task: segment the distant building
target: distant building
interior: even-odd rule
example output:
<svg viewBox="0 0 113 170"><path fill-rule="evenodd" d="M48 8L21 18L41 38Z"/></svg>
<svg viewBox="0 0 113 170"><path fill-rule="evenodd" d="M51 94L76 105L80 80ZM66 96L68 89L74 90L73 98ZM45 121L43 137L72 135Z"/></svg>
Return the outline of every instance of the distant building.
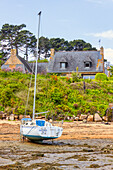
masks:
<svg viewBox="0 0 113 170"><path fill-rule="evenodd" d="M19 56L16 55L16 49L12 49L11 52L11 54L7 60L1 67L2 70L13 70L20 71L24 73L28 72L31 73L32 73L32 69L34 73L35 71L35 65L37 64L30 63L23 58ZM48 64L49 63L38 63L37 68L37 72L39 73L43 73L47 72Z"/></svg>
<svg viewBox="0 0 113 170"><path fill-rule="evenodd" d="M40 73L47 73L45 72L52 73L60 73L63 75L68 75L72 73L74 71L75 73L78 66L78 72L81 73L82 77L84 78L88 78L92 79L95 77L96 73L103 73L105 72L104 67L104 52L103 47L99 50L101 51L75 51L65 52L67 51L58 52L54 53L54 49L51 50L51 55L49 63L38 63L37 68L37 72ZM1 69L12 69L10 70L17 69L18 71L22 71L24 73L28 72L32 72L32 68L34 73L36 63L28 63L26 60L19 56L16 56L16 50L12 48L10 57L7 60L2 66Z"/></svg>
<svg viewBox="0 0 113 170"><path fill-rule="evenodd" d="M20 71L24 73L28 72L32 72L31 67L30 67L28 62L23 58L19 56L16 55L16 49L11 49L11 54L9 58L7 60L1 67L1 69L6 70L13 70L14 69Z"/></svg>
<svg viewBox="0 0 113 170"><path fill-rule="evenodd" d="M81 73L82 77L85 78L94 78L97 72L98 73L103 73L104 71L104 52L103 47L99 50L101 51L72 51L68 52L64 51L65 52L56 52L54 55L52 54L51 58L48 65L48 72L51 73L62 73L64 75L71 74L73 71L76 72L76 68L78 67L78 72Z"/></svg>

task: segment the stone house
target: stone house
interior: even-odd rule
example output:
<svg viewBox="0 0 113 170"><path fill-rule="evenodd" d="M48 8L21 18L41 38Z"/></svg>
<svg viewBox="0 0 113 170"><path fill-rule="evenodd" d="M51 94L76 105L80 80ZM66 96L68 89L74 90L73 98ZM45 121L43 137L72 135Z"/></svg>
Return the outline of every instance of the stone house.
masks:
<svg viewBox="0 0 113 170"><path fill-rule="evenodd" d="M32 72L32 70L29 64L25 59L21 57L16 55L16 49L11 49L11 54L9 58L7 60L1 67L1 69L6 70L6 69L9 70L7 69L13 70L14 69L20 71L22 71L24 73L28 72Z"/></svg>
<svg viewBox="0 0 113 170"><path fill-rule="evenodd" d="M101 51L72 51L66 52L68 51L55 52L54 54L54 50L51 51L51 55L49 63L38 63L37 68L37 72L40 73L47 73L45 72L52 73L60 73L63 75L69 75L74 71L75 73L78 66L78 72L81 73L82 77L84 78L88 78L92 79L95 77L96 73L104 73L104 51L103 47L99 50ZM10 57L7 60L2 66L1 69L18 69L18 71L22 71L24 73L28 72L32 72L32 68L34 68L33 71L35 70L35 63L29 63L23 58L19 56L16 56L16 50L12 48Z"/></svg>
<svg viewBox="0 0 113 170"><path fill-rule="evenodd" d="M23 71L21 72L25 73L27 72L32 73L32 68L34 68L33 71L34 73L35 69L35 63L33 64L34 63L30 63L23 58L19 56L16 55L16 49L12 49L11 51L11 55L10 56L7 60L1 67L1 69L5 70L9 70L9 69L11 70L16 69L14 70ZM47 72L48 64L49 63L36 63L38 64L37 68L37 72L39 73L43 73Z"/></svg>
<svg viewBox="0 0 113 170"><path fill-rule="evenodd" d="M54 55L52 54L50 61L48 65L48 72L51 73L62 73L63 75L67 75L72 73L73 71L76 72L76 68L78 67L78 72L81 73L82 77L85 78L94 78L97 72L98 73L104 73L104 50L102 46L100 50L101 51L74 51L66 52L68 51L60 52L56 52Z"/></svg>

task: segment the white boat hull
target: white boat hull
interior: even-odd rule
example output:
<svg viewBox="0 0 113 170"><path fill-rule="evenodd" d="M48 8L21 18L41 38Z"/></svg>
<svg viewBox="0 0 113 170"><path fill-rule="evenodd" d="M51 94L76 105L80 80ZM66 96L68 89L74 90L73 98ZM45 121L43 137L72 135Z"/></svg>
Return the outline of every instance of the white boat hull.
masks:
<svg viewBox="0 0 113 170"><path fill-rule="evenodd" d="M40 126L42 127L38 126L31 126L21 125L20 130L21 135L22 135L30 140L35 141L37 141L46 140L59 138L62 134L63 129L62 127L52 126L51 127L47 126Z"/></svg>

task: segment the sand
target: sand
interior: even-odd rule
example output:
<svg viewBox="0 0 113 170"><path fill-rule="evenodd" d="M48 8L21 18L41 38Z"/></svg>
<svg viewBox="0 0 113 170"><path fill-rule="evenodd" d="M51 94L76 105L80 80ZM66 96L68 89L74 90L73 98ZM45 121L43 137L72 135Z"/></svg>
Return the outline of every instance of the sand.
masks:
<svg viewBox="0 0 113 170"><path fill-rule="evenodd" d="M111 122L108 124L101 122L94 123L96 122L83 123L82 121L75 121L73 122L64 122L62 128L63 126L63 133L59 140L72 139L113 139L113 122ZM5 141L19 141L20 139L20 121L14 121L0 120L0 140ZM60 123L59 125L61 125Z"/></svg>

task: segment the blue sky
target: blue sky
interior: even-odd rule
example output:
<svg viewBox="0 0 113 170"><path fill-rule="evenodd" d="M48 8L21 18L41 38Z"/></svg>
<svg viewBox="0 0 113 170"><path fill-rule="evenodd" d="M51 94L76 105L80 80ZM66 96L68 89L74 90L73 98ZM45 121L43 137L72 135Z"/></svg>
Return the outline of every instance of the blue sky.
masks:
<svg viewBox="0 0 113 170"><path fill-rule="evenodd" d="M37 15L40 10L42 11L41 22L41 30L40 35L43 36L50 38L54 37L58 37L63 38L69 41L71 40L78 39L82 39L92 44L94 47L99 48L99 39L101 39L100 45L104 47L105 51L105 58L112 63L113 63L113 0L0 0L0 28L2 28L2 25L6 23L17 25L22 24L22 23L26 24L26 29L27 29L36 35L37 33L37 23L38 19Z"/></svg>

